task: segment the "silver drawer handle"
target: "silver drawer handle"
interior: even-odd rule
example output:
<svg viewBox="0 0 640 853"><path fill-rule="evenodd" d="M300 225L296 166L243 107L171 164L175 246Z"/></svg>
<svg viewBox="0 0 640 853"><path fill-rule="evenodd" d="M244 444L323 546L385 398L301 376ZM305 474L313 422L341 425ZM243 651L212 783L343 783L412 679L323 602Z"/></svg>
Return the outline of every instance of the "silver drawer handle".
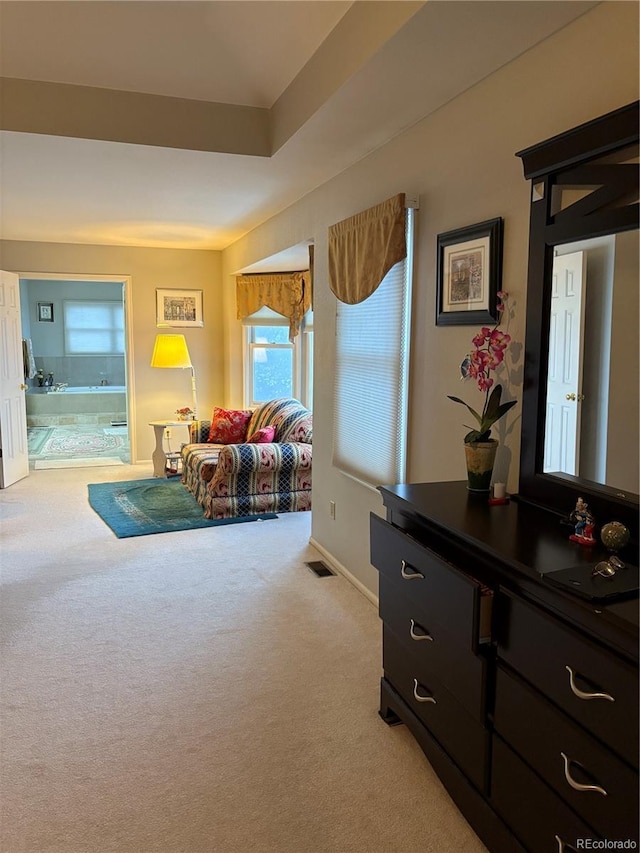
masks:
<svg viewBox="0 0 640 853"><path fill-rule="evenodd" d="M412 618L410 621L410 636L413 640L417 641L421 641L426 640L432 642L435 640L421 625L416 625L415 621ZM415 628L417 627L425 633L416 633Z"/></svg>
<svg viewBox="0 0 640 853"><path fill-rule="evenodd" d="M609 694L600 692L588 693L580 690L575 683L575 674L571 667L565 665L565 669L569 672L570 678L570 687L573 693L579 698L584 700L597 699L604 699L613 702L616 700Z"/></svg>
<svg viewBox="0 0 640 853"><path fill-rule="evenodd" d="M597 792L607 797L607 791L600 786L596 785L586 785L576 782L572 777L570 773L570 765L571 761L565 753L561 751L561 755L564 762L564 772L566 780L568 783L574 790L582 792L591 792L589 791Z"/></svg>
<svg viewBox="0 0 640 853"><path fill-rule="evenodd" d="M413 568L412 571L407 571L407 567L408 565L405 560L401 560L401 576L405 579L424 579L424 575L417 570Z"/></svg>
<svg viewBox="0 0 640 853"><path fill-rule="evenodd" d="M422 695L418 693L418 688L421 686L416 678L414 678L414 685L413 694L415 699L419 702L424 703L428 703L437 704L435 699L432 695L426 696Z"/></svg>

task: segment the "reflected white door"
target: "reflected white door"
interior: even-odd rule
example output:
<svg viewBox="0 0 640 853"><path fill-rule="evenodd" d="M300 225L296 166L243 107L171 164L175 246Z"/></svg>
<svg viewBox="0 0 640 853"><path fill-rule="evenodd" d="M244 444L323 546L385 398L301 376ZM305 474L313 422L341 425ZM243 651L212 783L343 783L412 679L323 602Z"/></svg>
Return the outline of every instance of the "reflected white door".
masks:
<svg viewBox="0 0 640 853"><path fill-rule="evenodd" d="M24 368L22 353L22 340L19 285L18 275L0 270L0 454L0 488L4 488L29 475L27 437Z"/></svg>
<svg viewBox="0 0 640 853"><path fill-rule="evenodd" d="M584 311L583 287L586 276L586 258L583 251L554 257L553 265L546 414L546 422L544 465L544 472L562 472L575 475L578 471L583 355Z"/></svg>

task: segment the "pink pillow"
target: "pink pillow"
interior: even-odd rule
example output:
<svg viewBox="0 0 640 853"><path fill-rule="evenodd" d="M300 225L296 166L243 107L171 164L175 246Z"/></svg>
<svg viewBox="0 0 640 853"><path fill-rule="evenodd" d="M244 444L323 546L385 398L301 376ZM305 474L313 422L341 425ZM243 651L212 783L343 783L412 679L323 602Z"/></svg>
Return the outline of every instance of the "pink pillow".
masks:
<svg viewBox="0 0 640 853"><path fill-rule="evenodd" d="M256 431L250 436L246 440L247 443L269 443L273 442L276 430L275 426L269 425Z"/></svg>
<svg viewBox="0 0 640 853"><path fill-rule="evenodd" d="M253 412L250 410L227 410L219 407L215 407L213 413L212 421L209 433L208 442L219 444L237 444L245 442L247 428Z"/></svg>

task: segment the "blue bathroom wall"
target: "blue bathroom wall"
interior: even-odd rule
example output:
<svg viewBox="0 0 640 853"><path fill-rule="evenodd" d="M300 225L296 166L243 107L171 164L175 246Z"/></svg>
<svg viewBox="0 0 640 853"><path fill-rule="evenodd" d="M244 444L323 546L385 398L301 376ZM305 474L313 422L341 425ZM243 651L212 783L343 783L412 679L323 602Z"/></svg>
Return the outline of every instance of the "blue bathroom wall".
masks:
<svg viewBox="0 0 640 853"><path fill-rule="evenodd" d="M31 339L37 368L41 368L46 376L49 372L53 373L55 383L66 383L71 386L81 386L106 384L111 385L126 385L124 355L66 355L64 347L63 301L68 300L123 301L122 282L111 282L21 279L22 331L23 337ZM38 305L42 302L53 304L53 322L39 320ZM37 380L31 380L30 385L38 385Z"/></svg>

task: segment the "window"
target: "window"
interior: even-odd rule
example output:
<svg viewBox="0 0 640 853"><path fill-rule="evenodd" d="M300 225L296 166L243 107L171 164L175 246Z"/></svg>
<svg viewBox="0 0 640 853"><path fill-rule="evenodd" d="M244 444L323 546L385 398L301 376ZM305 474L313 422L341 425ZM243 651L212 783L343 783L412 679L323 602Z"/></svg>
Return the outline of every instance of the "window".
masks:
<svg viewBox="0 0 640 853"><path fill-rule="evenodd" d="M406 476L406 451L408 375L414 210L407 209L407 257L391 269L374 292L362 302L352 305L338 301L336 335L336 371L334 389L334 440L333 461L335 466L370 485L403 482Z"/></svg>
<svg viewBox="0 0 640 853"><path fill-rule="evenodd" d="M82 301L63 301L65 354L70 355L99 355L108 354L115 355L124 353L124 311L122 302L103 302L90 300Z"/></svg>
<svg viewBox="0 0 640 853"><path fill-rule="evenodd" d="M306 405L310 405L311 396L312 354L313 332L309 312L294 343L289 342L289 320L268 308L263 308L243 320L245 328L245 405L252 406L265 401L282 397L296 397Z"/></svg>

